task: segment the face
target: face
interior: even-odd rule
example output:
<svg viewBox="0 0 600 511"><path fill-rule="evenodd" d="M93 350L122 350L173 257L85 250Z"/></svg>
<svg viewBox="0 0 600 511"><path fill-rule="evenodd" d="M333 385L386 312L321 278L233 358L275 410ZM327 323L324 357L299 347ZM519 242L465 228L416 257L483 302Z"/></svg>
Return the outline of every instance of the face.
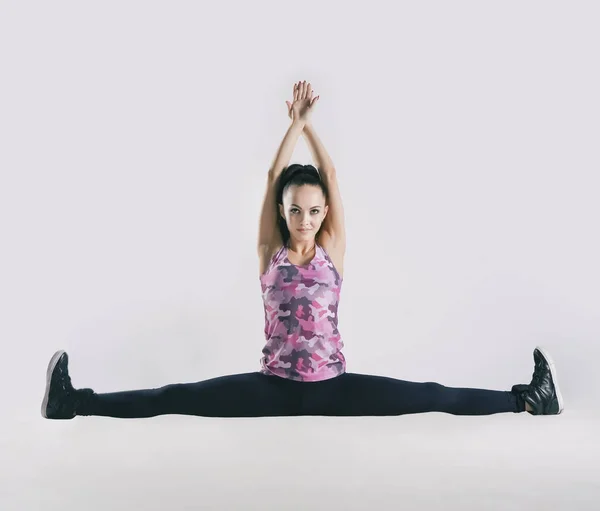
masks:
<svg viewBox="0 0 600 511"><path fill-rule="evenodd" d="M324 219L327 214L328 208L325 204L325 198L320 187L311 185L294 186L289 187L283 195L283 205L279 205L280 214L286 221L291 236L299 240L309 240L316 235L319 230ZM306 232L301 232L300 229L307 229Z"/></svg>

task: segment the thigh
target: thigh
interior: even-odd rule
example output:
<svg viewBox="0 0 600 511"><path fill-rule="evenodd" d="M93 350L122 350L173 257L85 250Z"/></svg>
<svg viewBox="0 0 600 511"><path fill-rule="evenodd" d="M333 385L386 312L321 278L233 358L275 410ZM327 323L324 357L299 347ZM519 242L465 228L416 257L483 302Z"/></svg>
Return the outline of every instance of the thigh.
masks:
<svg viewBox="0 0 600 511"><path fill-rule="evenodd" d="M413 382L382 376L353 373L345 373L332 379L308 384L303 394L303 413L308 415L343 416L368 416L399 415L411 413L418 413L432 410L444 389L443 385L433 382Z"/></svg>
<svg viewBox="0 0 600 511"><path fill-rule="evenodd" d="M163 388L164 401L174 408L179 413L212 417L247 417L299 415L301 411L301 403L298 382L256 372L222 376L194 383L181 383L169 385Z"/></svg>

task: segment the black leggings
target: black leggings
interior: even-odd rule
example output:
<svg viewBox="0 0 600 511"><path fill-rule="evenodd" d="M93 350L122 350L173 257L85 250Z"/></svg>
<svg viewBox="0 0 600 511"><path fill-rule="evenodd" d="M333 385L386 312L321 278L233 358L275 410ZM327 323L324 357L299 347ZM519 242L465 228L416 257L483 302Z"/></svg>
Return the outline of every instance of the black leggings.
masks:
<svg viewBox="0 0 600 511"><path fill-rule="evenodd" d="M124 418L142 418L168 414L178 414L211 417L253 417L315 415L326 416L387 416L431 412L442 412L458 415L486 415L505 412L524 412L523 403L510 391L447 387L435 382L412 382L381 376L346 373L331 379L317 382L301 382L255 372L218 377L194 383L177 383L155 389L137 390L98 394L94 393L77 411L77 415L88 415Z"/></svg>

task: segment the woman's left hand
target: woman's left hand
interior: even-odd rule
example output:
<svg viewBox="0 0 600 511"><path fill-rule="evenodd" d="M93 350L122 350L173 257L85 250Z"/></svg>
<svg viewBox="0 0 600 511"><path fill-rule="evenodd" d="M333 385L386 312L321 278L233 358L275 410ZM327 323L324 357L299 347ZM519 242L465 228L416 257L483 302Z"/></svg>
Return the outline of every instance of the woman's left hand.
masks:
<svg viewBox="0 0 600 511"><path fill-rule="evenodd" d="M286 101L288 108L288 114L290 118L293 121L309 122L316 103L319 99L319 96L313 98L313 91L311 88L311 84L305 81L294 84L293 104Z"/></svg>

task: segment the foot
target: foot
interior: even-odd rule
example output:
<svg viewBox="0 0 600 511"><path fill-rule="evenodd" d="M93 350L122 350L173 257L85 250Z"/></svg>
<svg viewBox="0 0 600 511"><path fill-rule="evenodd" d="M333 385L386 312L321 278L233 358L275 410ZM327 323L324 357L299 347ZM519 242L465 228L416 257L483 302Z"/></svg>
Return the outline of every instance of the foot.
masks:
<svg viewBox="0 0 600 511"><path fill-rule="evenodd" d="M46 388L41 408L42 417L50 419L73 419L77 414L77 408L84 399L94 392L90 389L85 389L77 390L72 386L70 377L68 373L68 355L64 350L60 350L55 353L50 361L47 371L47 377Z"/></svg>
<svg viewBox="0 0 600 511"><path fill-rule="evenodd" d="M535 367L531 382L528 386L522 384L513 386L513 392L519 392L521 396L530 406L531 410L526 410L533 415L547 415L560 414L564 409L563 399L558 386L555 364L548 353L544 348L538 346L533 352Z"/></svg>

